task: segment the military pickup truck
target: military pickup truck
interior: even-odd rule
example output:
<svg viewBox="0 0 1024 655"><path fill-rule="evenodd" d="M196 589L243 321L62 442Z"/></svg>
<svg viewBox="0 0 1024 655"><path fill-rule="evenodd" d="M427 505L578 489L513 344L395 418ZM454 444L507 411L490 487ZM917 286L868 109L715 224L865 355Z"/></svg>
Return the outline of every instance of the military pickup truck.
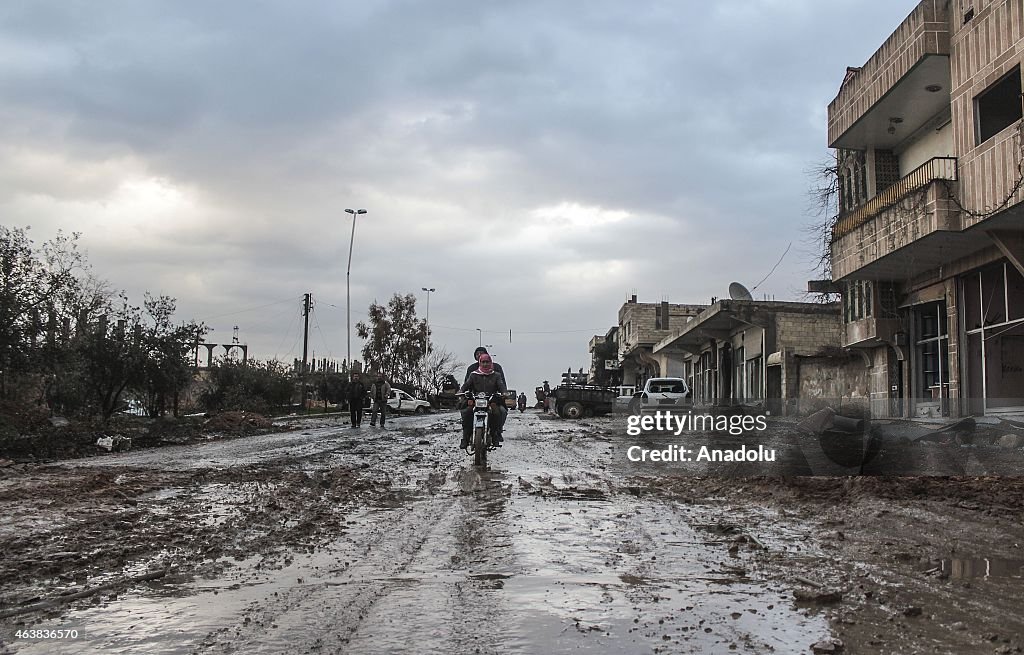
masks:
<svg viewBox="0 0 1024 655"><path fill-rule="evenodd" d="M551 406L558 415L568 419L577 419L585 417L604 415L612 413L618 393L616 390L597 386L571 384L556 386L551 393Z"/></svg>

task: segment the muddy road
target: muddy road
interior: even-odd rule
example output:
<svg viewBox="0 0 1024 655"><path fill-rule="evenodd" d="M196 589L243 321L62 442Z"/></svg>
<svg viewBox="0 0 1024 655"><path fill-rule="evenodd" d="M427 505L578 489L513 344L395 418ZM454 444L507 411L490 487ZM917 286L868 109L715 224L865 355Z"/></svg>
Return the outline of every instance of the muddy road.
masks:
<svg viewBox="0 0 1024 655"><path fill-rule="evenodd" d="M628 461L624 453L633 442L617 418L570 422L526 412L510 414L505 447L493 453L489 470L478 470L457 449L455 414L398 418L382 429L310 419L287 432L42 465L15 465L1 469L0 652L33 653L498 653L572 652L615 653L882 653L1021 653L1024 484L1008 479L851 479L734 477L759 471L697 471Z"/></svg>

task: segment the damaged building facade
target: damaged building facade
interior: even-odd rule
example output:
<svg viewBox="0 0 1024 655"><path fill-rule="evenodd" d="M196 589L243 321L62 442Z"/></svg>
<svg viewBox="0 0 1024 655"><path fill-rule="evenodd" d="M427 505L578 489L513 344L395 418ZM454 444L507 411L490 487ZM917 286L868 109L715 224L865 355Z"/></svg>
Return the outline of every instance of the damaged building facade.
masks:
<svg viewBox="0 0 1024 655"><path fill-rule="evenodd" d="M838 95L828 106L828 145L836 151L840 215L832 230L830 252L832 290L843 294L842 346L862 352L868 364L872 413L878 416L956 416L1024 412L1024 145L1022 141L1021 61L1024 56L1024 3L987 0L923 0L861 68L849 68Z"/></svg>
<svg viewBox="0 0 1024 655"><path fill-rule="evenodd" d="M687 380L697 405L734 404L738 403L760 405L776 413L797 413L808 408L801 406L801 401L842 398L867 402L867 380L865 362L837 348L843 327L839 304L742 300L719 300L652 346L653 355L680 361L680 375Z"/></svg>
<svg viewBox="0 0 1024 655"><path fill-rule="evenodd" d="M592 383L640 388L650 377L680 377L688 381L696 405L747 404L763 406L775 413L796 414L818 406L814 404L837 399L867 405L870 369L863 353L839 348L844 328L840 303L818 303L712 299L711 305L656 303L638 303L634 294L619 310L619 322L604 335L595 335L590 342ZM611 344L617 344L618 359L608 359Z"/></svg>
<svg viewBox="0 0 1024 655"><path fill-rule="evenodd" d="M617 331L619 375L620 385L641 386L648 378L663 376L680 377L684 374L683 360L678 354L670 352L655 354L652 349L661 340L672 333L673 329L684 324L706 309L707 305L674 304L664 301L657 303L639 303L635 294L619 308Z"/></svg>
<svg viewBox="0 0 1024 655"><path fill-rule="evenodd" d="M603 335L594 335L588 345L588 351L591 356L591 364L588 380L589 384L608 387L622 385L622 369L618 361L618 325L612 327Z"/></svg>

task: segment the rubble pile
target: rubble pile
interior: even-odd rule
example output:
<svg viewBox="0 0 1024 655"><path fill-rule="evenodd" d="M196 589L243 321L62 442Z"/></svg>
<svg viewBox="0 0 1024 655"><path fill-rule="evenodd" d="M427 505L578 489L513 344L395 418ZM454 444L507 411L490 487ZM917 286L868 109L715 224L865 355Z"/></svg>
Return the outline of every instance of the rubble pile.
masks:
<svg viewBox="0 0 1024 655"><path fill-rule="evenodd" d="M203 423L203 430L213 432L223 432L236 433L271 428L273 424L268 418L260 414L242 411L227 411L212 416Z"/></svg>

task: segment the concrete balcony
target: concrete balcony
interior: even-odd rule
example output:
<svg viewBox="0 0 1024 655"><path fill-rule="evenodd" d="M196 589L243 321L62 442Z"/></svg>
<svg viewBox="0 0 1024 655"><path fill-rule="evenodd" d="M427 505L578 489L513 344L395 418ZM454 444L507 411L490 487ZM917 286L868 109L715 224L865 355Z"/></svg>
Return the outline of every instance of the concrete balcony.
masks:
<svg viewBox="0 0 1024 655"><path fill-rule="evenodd" d="M850 68L838 94L828 107L828 136L830 147L849 149L892 149L950 105L951 76L949 59L950 49L949 21L947 3L940 0L923 0L866 63L861 68Z"/></svg>
<svg viewBox="0 0 1024 655"><path fill-rule="evenodd" d="M871 347L893 342L895 333L900 330L900 320L895 318L881 318L870 317L845 323L843 347Z"/></svg>
<svg viewBox="0 0 1024 655"><path fill-rule="evenodd" d="M938 180L957 181L958 177L956 157L937 157L930 160L902 178L895 184L854 210L841 215L833 229L833 241L846 235L868 222L885 210L895 205L912 193Z"/></svg>
<svg viewBox="0 0 1024 655"><path fill-rule="evenodd" d="M840 217L833 229L832 248L833 281L850 278L884 280L902 280L940 263L949 256L949 249L961 227L961 213L949 195L957 179L957 163L955 158L942 157L932 159L877 196L855 210Z"/></svg>

